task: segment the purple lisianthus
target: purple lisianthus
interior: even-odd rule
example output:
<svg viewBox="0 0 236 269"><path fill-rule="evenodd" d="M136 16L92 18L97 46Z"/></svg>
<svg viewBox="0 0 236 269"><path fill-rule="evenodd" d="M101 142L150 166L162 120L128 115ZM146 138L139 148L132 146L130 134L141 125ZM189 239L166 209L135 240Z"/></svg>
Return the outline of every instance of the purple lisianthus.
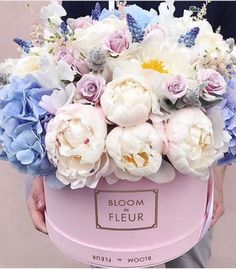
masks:
<svg viewBox="0 0 236 269"><path fill-rule="evenodd" d="M227 130L231 137L231 138L228 151L220 161L219 159L219 164L226 165L226 164L230 164L236 161L236 77L234 77L228 82L228 86L226 94L222 97L224 98L220 105L221 107L224 120L225 124L225 130Z"/></svg>
<svg viewBox="0 0 236 269"><path fill-rule="evenodd" d="M47 158L44 141L46 132L45 130L48 122L51 118L51 115L45 110L39 106L39 102L44 95L49 95L52 93L52 89L43 88L32 75L28 75L24 78L20 78L16 77L11 80L10 84L6 85L0 92L0 158L9 160L13 166L22 172L34 175L45 175L49 174L55 170L54 168Z"/></svg>
<svg viewBox="0 0 236 269"><path fill-rule="evenodd" d="M95 104L99 103L101 95L102 95L104 87L106 82L103 77L92 74L86 74L77 82L76 86L77 92L76 94L79 99L84 99L90 102Z"/></svg>

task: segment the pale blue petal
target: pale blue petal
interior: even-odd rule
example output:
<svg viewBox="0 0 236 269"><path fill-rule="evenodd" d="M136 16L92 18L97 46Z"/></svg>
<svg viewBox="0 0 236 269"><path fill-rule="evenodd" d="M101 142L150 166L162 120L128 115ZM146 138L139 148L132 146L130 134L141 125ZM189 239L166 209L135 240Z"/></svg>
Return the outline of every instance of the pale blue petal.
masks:
<svg viewBox="0 0 236 269"><path fill-rule="evenodd" d="M26 164L31 164L33 161L35 156L34 155L33 151L29 149L25 149L27 150L18 151L16 154L16 158L23 164L28 165Z"/></svg>

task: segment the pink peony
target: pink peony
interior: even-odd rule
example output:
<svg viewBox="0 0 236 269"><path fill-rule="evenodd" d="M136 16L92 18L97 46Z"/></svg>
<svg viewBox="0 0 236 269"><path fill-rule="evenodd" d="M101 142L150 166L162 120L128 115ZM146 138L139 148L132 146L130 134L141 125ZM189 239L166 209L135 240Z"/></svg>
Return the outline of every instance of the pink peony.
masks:
<svg viewBox="0 0 236 269"><path fill-rule="evenodd" d="M175 100L179 98L180 98L186 94L187 88L187 83L186 79L182 76L181 75L178 75L171 77L164 83L163 87L166 92L167 97L169 97L172 101L173 99Z"/></svg>
<svg viewBox="0 0 236 269"><path fill-rule="evenodd" d="M116 31L111 34L107 39L106 41L106 45L111 52L120 53L125 49L128 49L130 42L131 44L131 39L130 35L128 31L122 30L124 31Z"/></svg>
<svg viewBox="0 0 236 269"><path fill-rule="evenodd" d="M226 91L226 83L224 79L219 72L216 71L212 69L202 69L198 71L198 79L201 83L205 83L207 84L203 91L205 92L203 93L210 94L223 95Z"/></svg>
<svg viewBox="0 0 236 269"><path fill-rule="evenodd" d="M83 98L92 103L99 103L100 99L101 94L102 95L105 84L106 83L103 77L94 75L95 74L88 73L90 74L85 74L77 83L76 85L77 93L81 99L82 98Z"/></svg>

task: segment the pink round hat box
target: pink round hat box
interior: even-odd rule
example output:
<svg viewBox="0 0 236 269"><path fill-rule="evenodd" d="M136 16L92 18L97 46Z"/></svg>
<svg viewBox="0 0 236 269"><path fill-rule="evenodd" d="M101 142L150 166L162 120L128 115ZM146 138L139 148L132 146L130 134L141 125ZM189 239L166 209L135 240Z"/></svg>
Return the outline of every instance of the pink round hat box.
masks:
<svg viewBox="0 0 236 269"><path fill-rule="evenodd" d="M71 257L84 263L105 267L141 267L157 265L173 259L183 254L193 247L200 239L207 225L207 204L208 182L177 173L176 177L172 182L164 184L157 184L144 178L137 182L121 181L112 185L107 184L105 179L101 179L96 189L85 188L72 190L68 187L61 190L53 190L45 184L46 207L46 222L50 238L59 249Z"/></svg>

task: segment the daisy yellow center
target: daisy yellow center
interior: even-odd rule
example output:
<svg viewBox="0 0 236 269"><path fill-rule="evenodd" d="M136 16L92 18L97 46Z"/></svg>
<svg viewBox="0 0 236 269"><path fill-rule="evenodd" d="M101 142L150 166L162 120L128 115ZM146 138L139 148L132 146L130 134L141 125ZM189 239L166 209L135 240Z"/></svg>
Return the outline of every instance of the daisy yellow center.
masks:
<svg viewBox="0 0 236 269"><path fill-rule="evenodd" d="M145 69L151 69L160 73L168 73L168 70L165 69L165 65L163 61L155 59L153 59L149 61L143 63L142 66Z"/></svg>

